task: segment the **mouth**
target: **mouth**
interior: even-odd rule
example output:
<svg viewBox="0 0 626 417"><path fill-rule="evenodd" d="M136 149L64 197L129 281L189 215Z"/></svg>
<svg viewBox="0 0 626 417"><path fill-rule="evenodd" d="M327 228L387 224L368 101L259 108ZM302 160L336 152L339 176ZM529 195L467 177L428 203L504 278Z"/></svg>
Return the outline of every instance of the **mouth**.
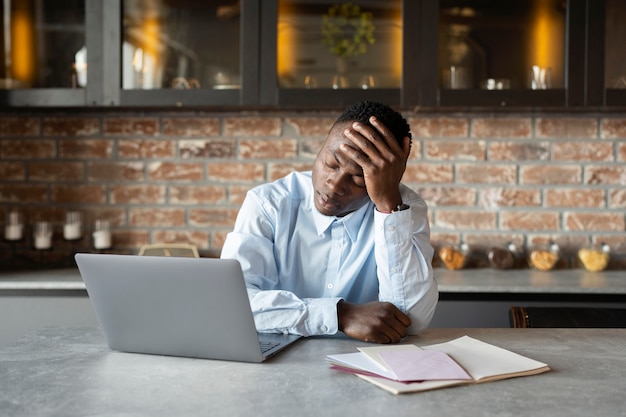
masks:
<svg viewBox="0 0 626 417"><path fill-rule="evenodd" d="M332 212L338 211L341 207L341 204L332 199L327 195L321 192L318 192L318 202L321 208L322 208L327 211Z"/></svg>

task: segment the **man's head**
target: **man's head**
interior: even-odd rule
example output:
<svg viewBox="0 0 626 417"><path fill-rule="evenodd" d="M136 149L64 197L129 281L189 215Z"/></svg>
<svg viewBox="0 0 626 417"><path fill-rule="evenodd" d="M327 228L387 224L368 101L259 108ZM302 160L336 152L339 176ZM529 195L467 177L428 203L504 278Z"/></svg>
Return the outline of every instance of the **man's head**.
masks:
<svg viewBox="0 0 626 417"><path fill-rule="evenodd" d="M328 216L344 216L361 207L369 201L362 169L357 163L347 157L339 148L342 143L350 143L343 133L356 121L367 125L377 132L368 119L373 115L379 120L392 132L401 147L406 137L411 138L410 127L402 115L386 105L378 102L364 101L351 106L342 113L333 125L314 163L312 175L315 205L319 212Z"/></svg>
<svg viewBox="0 0 626 417"><path fill-rule="evenodd" d="M399 144L402 146L403 139L406 137L412 138L409 125L405 118L399 113L387 105L379 102L367 101L362 101L351 106L344 111L335 122L336 123L359 121L372 127L369 119L372 115L380 120L394 135Z"/></svg>

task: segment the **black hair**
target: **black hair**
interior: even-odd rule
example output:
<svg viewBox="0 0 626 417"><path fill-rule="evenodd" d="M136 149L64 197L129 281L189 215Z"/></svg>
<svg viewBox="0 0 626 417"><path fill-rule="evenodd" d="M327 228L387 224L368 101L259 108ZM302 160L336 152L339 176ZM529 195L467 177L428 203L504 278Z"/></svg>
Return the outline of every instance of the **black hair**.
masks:
<svg viewBox="0 0 626 417"><path fill-rule="evenodd" d="M409 125L405 118L398 112L394 110L386 104L365 100L352 105L345 110L334 123L357 121L373 127L369 121L370 116L374 116L380 120L391 131L398 142L402 146L404 137L412 138Z"/></svg>

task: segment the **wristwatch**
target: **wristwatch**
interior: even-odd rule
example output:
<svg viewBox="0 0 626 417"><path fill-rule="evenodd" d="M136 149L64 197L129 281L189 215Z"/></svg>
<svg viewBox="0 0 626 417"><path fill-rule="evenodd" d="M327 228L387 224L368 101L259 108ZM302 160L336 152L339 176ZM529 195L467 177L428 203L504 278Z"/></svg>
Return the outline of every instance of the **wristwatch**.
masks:
<svg viewBox="0 0 626 417"><path fill-rule="evenodd" d="M404 203L402 203L395 208L397 209L392 210L392 213L398 212L409 209L410 207L410 206Z"/></svg>

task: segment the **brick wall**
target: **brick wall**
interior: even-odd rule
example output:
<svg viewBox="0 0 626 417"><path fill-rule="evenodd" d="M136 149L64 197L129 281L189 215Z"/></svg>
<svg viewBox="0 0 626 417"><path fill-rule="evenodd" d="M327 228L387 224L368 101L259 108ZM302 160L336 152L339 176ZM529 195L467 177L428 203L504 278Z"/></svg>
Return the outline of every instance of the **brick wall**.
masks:
<svg viewBox="0 0 626 417"><path fill-rule="evenodd" d="M10 209L20 209L30 225L37 220L51 220L58 229L54 246L59 252L75 250L59 237L66 210L77 209L84 213L88 228L97 217L112 220L115 252L134 253L144 244L159 242L187 242L197 245L205 255L218 255L226 234L230 231L246 191L255 185L278 178L294 170L309 170L318 149L337 113L320 112L252 112L230 113L109 110L87 110L75 111L29 110L0 113L0 214L2 220ZM616 255L613 267L626 268L626 116L622 114L446 114L405 112L414 133L414 146L404 179L429 202L433 245L464 241L475 251L475 264L484 264L483 252L491 245L511 241L523 248L540 242L554 239L568 255L587 243L603 241L609 244ZM16 245L2 240L0 247L5 252L16 251ZM29 236L17 250L29 251ZM88 249L91 241L87 237L79 244ZM576 266L573 260L565 266Z"/></svg>

